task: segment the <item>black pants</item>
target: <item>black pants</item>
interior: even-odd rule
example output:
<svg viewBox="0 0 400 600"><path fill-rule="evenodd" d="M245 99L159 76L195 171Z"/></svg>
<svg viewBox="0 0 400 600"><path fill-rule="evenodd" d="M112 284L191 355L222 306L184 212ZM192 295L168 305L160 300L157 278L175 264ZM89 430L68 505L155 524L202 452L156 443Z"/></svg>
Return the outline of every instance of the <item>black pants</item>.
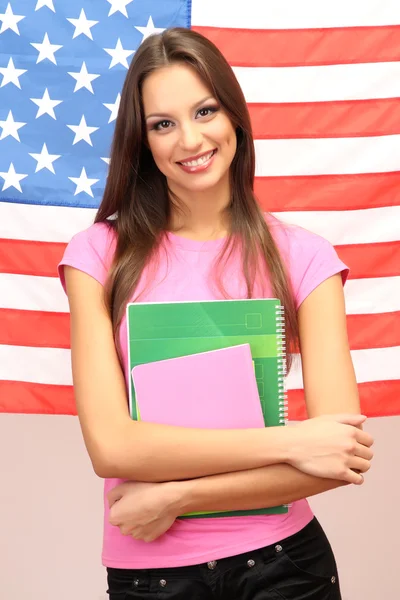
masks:
<svg viewBox="0 0 400 600"><path fill-rule="evenodd" d="M144 570L107 568L107 572L110 600L205 600L341 600L336 563L330 544L318 521L315 517L309 524L298 533L284 539L278 543L255 551L194 566Z"/></svg>

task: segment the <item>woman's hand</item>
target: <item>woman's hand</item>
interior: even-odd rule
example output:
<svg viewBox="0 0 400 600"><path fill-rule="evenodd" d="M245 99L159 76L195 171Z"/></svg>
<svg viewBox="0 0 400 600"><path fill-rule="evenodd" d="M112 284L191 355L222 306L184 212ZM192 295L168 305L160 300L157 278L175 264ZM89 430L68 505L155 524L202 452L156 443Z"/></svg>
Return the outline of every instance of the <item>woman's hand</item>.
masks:
<svg viewBox="0 0 400 600"><path fill-rule="evenodd" d="M369 470L373 453L371 449L373 442L372 436L358 428L367 418L361 415L345 414L334 414L315 417L291 427L291 444L289 464L308 474L325 478L330 478L344 481L348 483L362 484L364 480L362 474Z"/></svg>
<svg viewBox="0 0 400 600"><path fill-rule="evenodd" d="M123 535L130 535L135 539L150 542L164 534L172 525L180 512L180 505L179 482L155 483L133 482L126 482L115 487L107 495L110 508L109 521L113 526L118 526Z"/></svg>

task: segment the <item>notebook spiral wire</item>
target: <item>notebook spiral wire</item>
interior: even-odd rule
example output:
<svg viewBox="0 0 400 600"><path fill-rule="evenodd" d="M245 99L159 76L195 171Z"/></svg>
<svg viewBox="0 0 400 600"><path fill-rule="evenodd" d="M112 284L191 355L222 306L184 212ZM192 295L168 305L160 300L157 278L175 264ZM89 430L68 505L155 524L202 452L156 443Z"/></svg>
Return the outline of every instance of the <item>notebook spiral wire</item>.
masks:
<svg viewBox="0 0 400 600"><path fill-rule="evenodd" d="M276 307L277 343L278 379L279 414L279 420L280 424L285 425L287 424L288 416L288 404L286 382L287 367L286 350L285 325L285 320L284 307L280 305Z"/></svg>

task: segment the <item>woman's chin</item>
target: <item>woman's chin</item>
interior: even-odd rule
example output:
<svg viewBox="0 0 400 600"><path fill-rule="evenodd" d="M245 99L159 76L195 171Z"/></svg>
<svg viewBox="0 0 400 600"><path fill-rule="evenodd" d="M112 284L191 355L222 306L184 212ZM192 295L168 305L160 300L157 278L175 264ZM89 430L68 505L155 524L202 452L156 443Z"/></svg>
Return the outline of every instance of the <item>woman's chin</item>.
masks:
<svg viewBox="0 0 400 600"><path fill-rule="evenodd" d="M184 180L176 181L172 182L172 189L175 188L183 189L187 192L199 193L203 192L207 192L211 190L217 186L220 182L222 178L214 176L210 177L198 178L194 178L190 181Z"/></svg>

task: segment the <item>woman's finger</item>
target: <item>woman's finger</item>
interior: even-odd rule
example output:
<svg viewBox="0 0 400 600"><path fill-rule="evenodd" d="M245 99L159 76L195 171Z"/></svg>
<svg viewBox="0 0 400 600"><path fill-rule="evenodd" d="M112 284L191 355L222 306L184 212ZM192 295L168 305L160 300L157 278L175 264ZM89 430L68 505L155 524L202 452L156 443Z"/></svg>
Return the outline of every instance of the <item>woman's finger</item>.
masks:
<svg viewBox="0 0 400 600"><path fill-rule="evenodd" d="M355 435L357 442L367 447L369 447L373 445L374 441L373 437L368 432L361 430L357 430L355 434Z"/></svg>
<svg viewBox="0 0 400 600"><path fill-rule="evenodd" d="M344 481L357 485L361 485L364 481L364 479L361 473L358 473L349 468L344 474L341 478Z"/></svg>
<svg viewBox="0 0 400 600"><path fill-rule="evenodd" d="M355 470L361 473L363 473L367 472L370 468L370 461L364 459L356 456L349 458L349 462L348 464L350 468Z"/></svg>
<svg viewBox="0 0 400 600"><path fill-rule="evenodd" d="M371 448L365 446L361 444L357 444L354 453L354 455L367 460L369 461L372 460L374 454Z"/></svg>

